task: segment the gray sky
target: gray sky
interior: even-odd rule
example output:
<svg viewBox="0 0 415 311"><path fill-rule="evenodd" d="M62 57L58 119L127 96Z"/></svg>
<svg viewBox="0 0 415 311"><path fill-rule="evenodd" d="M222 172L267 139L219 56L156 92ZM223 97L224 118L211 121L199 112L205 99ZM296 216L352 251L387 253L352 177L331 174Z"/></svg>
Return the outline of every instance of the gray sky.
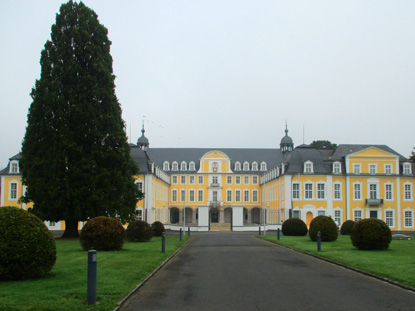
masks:
<svg viewBox="0 0 415 311"><path fill-rule="evenodd" d="M335 143L368 143L385 144L407 157L415 144L414 138L415 92L415 0L337 1L228 0L224 1L171 0L125 1L87 0L83 2L98 14L100 22L108 28L116 82L116 90L131 141L135 143L140 135L142 116L145 115L146 136L150 139L150 147L211 147L278 148L288 119L289 134L297 146L303 142L303 125L305 129L305 144L315 140L329 140ZM50 30L62 2L49 0L0 0L0 34L3 42L0 51L0 103L1 107L0 122L1 143L0 154L0 168L6 166L8 158L20 151L27 120L27 114L31 99L29 94L40 74L40 54L46 41L50 38Z"/></svg>

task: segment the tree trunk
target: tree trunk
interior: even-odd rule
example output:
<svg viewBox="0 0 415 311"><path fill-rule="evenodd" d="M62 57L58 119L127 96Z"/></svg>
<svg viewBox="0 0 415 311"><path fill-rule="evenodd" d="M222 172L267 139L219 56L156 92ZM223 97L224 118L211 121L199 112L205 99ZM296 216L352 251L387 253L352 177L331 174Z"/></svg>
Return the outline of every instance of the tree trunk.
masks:
<svg viewBox="0 0 415 311"><path fill-rule="evenodd" d="M78 220L65 220L65 230L62 236L62 238L77 238L79 237L78 226Z"/></svg>

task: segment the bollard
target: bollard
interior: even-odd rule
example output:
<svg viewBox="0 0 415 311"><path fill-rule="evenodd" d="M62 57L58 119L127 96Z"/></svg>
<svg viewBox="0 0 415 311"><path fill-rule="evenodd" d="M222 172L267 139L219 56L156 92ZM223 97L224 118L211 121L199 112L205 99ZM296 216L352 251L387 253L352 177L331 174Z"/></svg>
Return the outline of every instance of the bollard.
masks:
<svg viewBox="0 0 415 311"><path fill-rule="evenodd" d="M261 226L259 226L259 235L261 235Z"/></svg>
<svg viewBox="0 0 415 311"><path fill-rule="evenodd" d="M162 253L165 253L165 232L162 232Z"/></svg>
<svg viewBox="0 0 415 311"><path fill-rule="evenodd" d="M277 231L277 239L280 240L280 228L278 228Z"/></svg>
<svg viewBox="0 0 415 311"><path fill-rule="evenodd" d="M188 227L188 236L190 236L190 227Z"/></svg>
<svg viewBox="0 0 415 311"><path fill-rule="evenodd" d="M180 241L182 241L182 228L180 228Z"/></svg>
<svg viewBox="0 0 415 311"><path fill-rule="evenodd" d="M317 233L317 251L321 251L321 234L319 230Z"/></svg>
<svg viewBox="0 0 415 311"><path fill-rule="evenodd" d="M89 250L88 253L88 261L87 282L87 300L88 304L95 304L96 302L96 295L97 273L97 254L96 250Z"/></svg>

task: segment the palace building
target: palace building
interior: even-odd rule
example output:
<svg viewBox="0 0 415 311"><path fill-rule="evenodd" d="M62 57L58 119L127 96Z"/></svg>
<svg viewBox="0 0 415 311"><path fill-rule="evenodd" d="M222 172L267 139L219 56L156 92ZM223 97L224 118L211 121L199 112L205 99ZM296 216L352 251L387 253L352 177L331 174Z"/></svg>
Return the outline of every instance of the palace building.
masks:
<svg viewBox="0 0 415 311"><path fill-rule="evenodd" d="M415 179L412 162L385 145L373 145L341 144L334 150L318 150L303 144L295 148L287 128L278 148L151 148L143 127L141 136L136 144L130 144L132 158L139 165L140 173L135 176L137 187L145 193L145 198L137 203L139 218L151 223L157 220L163 222L167 228L174 230L190 227L192 231L226 230L241 231L267 230L279 228L285 219L292 217L301 218L308 226L312 219L320 214L330 216L339 226L346 220L359 220L363 218L378 218L384 220L392 230L414 231L414 187ZM21 182L19 167L20 154L11 157L7 167L0 172L1 182L1 206L12 205L28 208L17 200L25 190ZM50 229L63 230L64 223L46 223Z"/></svg>

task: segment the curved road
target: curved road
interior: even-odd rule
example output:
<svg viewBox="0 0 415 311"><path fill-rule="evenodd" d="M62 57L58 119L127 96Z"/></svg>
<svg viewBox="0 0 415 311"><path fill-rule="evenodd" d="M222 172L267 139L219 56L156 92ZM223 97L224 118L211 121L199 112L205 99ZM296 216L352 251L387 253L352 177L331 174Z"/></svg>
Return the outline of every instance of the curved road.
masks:
<svg viewBox="0 0 415 311"><path fill-rule="evenodd" d="M195 238L175 257L137 292L128 301L121 309L131 311L152 310L195 310L199 311L208 310L290 310L364 311L373 310L379 311L388 310L415 310L415 293L320 260L256 238L252 234L242 233L219 233L209 232L196 234Z"/></svg>

